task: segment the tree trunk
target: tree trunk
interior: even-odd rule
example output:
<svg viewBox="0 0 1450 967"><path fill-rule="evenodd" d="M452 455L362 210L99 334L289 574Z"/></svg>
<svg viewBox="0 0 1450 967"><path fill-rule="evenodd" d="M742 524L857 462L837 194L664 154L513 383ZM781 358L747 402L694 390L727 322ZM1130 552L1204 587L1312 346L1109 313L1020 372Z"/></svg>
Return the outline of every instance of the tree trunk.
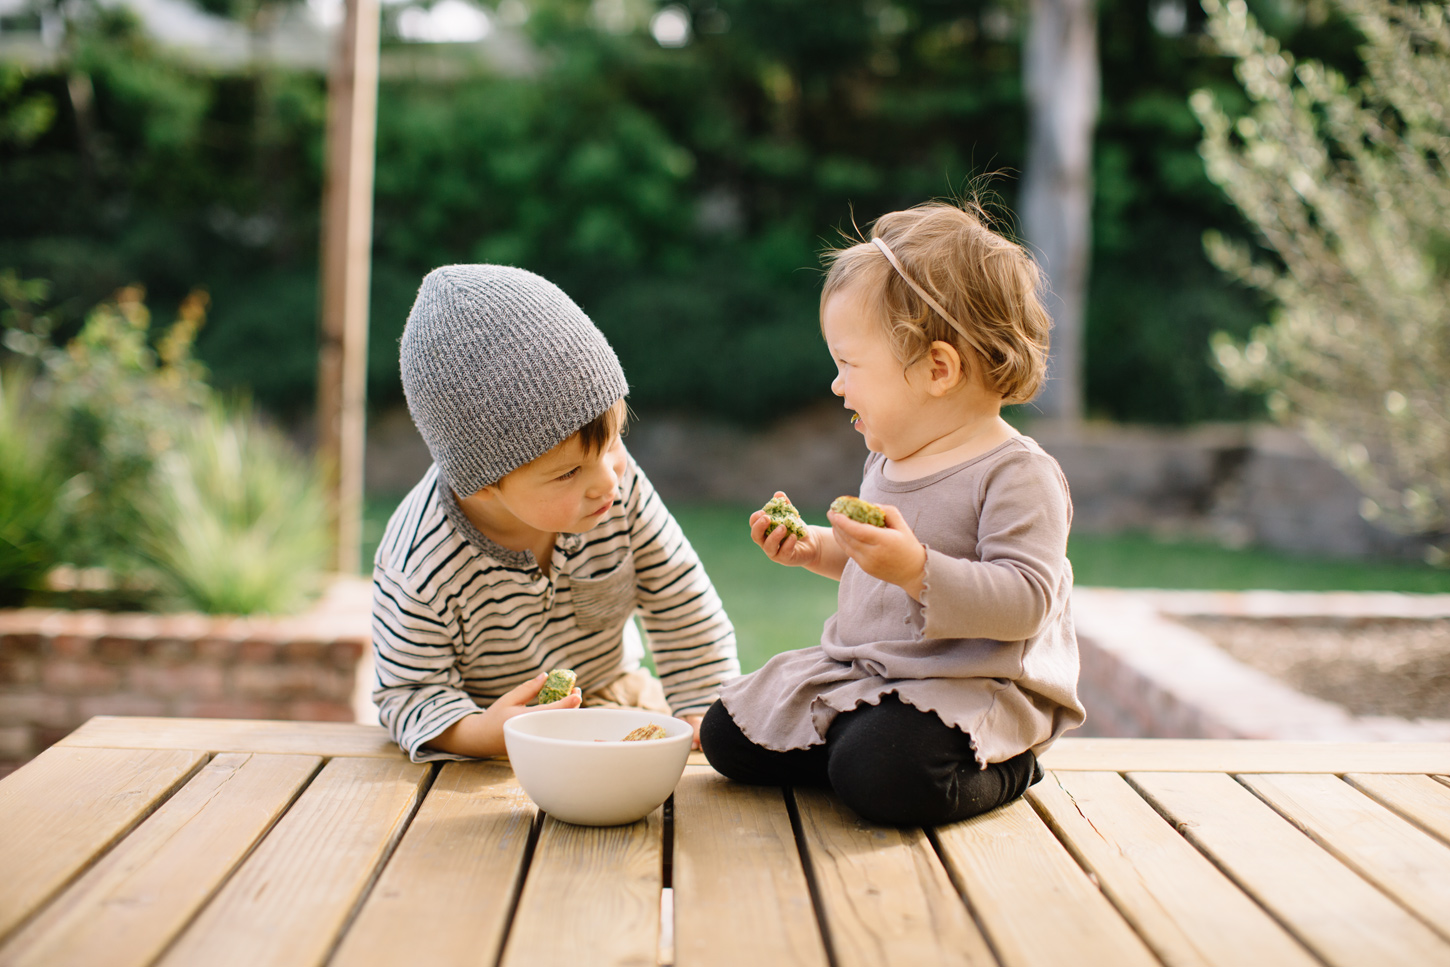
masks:
<svg viewBox="0 0 1450 967"><path fill-rule="evenodd" d="M1083 415L1082 347L1091 238L1092 146L1099 101L1099 74L1096 38L1096 12L1093 0L1030 0L1030 18L1023 59L1030 127L1028 150L1019 206L1022 233L1051 281L1046 303L1054 321L1049 379L1037 404L1044 417L1077 422Z"/></svg>

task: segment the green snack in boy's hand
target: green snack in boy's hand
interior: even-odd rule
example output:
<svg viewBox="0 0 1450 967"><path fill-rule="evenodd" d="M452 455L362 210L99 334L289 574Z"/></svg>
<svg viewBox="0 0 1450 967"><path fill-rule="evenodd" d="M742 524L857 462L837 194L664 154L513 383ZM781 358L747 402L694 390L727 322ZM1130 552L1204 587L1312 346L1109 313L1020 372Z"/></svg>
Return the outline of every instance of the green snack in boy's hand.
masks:
<svg viewBox="0 0 1450 967"><path fill-rule="evenodd" d="M841 514L855 521L879 527L887 526L885 515L881 508L857 497L847 496L840 496L830 504L830 510Z"/></svg>
<svg viewBox="0 0 1450 967"><path fill-rule="evenodd" d="M770 522L764 532L767 537L778 524L799 539L804 540L807 536L804 522L797 510L788 499L781 497L774 497L760 508Z"/></svg>
<svg viewBox="0 0 1450 967"><path fill-rule="evenodd" d="M576 673L569 669L554 669L549 672L544 684L537 695L536 704L546 704L560 700L568 696L576 685Z"/></svg>

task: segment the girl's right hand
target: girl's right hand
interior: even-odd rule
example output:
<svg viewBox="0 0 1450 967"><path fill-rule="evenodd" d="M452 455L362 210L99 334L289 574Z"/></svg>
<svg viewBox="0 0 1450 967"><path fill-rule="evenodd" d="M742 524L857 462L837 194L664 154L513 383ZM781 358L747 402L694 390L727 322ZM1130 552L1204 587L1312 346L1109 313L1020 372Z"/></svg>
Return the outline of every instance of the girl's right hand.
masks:
<svg viewBox="0 0 1450 967"><path fill-rule="evenodd" d="M784 527L776 525L767 536L766 531L771 522L762 511L756 511L750 516L751 538L773 562L783 565L812 568L820 563L822 552L822 538L818 528L806 524L806 537L801 540ZM776 492L775 497L785 497L784 492Z"/></svg>

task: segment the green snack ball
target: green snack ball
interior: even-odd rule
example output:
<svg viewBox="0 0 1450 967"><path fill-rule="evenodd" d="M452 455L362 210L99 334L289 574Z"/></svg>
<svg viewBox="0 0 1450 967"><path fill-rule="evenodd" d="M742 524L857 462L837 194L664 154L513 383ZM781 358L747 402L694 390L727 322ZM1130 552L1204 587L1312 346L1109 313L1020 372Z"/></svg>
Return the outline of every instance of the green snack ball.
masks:
<svg viewBox="0 0 1450 967"><path fill-rule="evenodd" d="M785 527L788 532L803 540L807 537L804 522L791 502L785 498L775 497L766 503L761 509L771 523L766 528L765 533L767 537L777 525Z"/></svg>
<svg viewBox="0 0 1450 967"><path fill-rule="evenodd" d="M830 504L830 510L841 514L855 521L879 527L887 526L885 515L881 508L857 497L847 496L840 496Z"/></svg>
<svg viewBox="0 0 1450 967"><path fill-rule="evenodd" d="M557 701L568 696L576 685L576 673L569 669L553 669L549 673L536 699L536 704L542 705Z"/></svg>

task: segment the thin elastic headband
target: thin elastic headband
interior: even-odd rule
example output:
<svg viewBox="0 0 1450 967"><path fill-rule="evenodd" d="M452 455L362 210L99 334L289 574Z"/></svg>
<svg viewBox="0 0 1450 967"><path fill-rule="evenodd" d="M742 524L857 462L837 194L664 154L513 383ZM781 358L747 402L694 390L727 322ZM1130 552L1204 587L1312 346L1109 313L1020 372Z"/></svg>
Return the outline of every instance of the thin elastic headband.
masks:
<svg viewBox="0 0 1450 967"><path fill-rule="evenodd" d="M874 237L870 240L886 257L896 272L926 304L945 320L964 338L975 348L977 344L968 330L942 307L927 291L907 274L897 257L880 237Z"/></svg>

